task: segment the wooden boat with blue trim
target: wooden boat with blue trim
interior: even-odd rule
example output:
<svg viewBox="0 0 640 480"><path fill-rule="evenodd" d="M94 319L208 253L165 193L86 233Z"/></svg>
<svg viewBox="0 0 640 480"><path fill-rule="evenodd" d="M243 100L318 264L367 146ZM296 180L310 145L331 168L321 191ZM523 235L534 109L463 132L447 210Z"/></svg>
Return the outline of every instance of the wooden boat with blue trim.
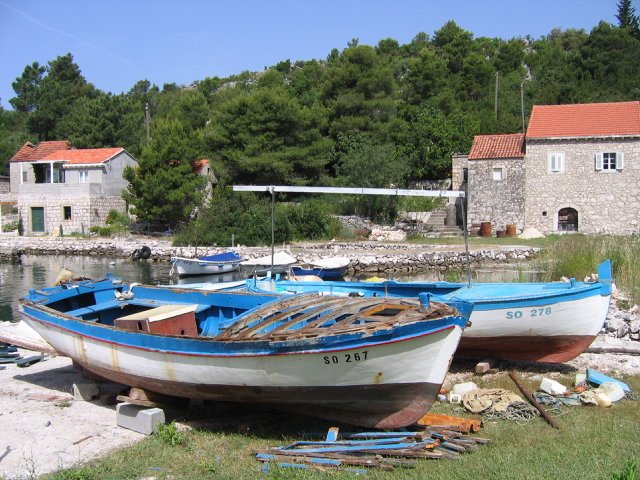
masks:
<svg viewBox="0 0 640 480"><path fill-rule="evenodd" d="M102 281L82 281L40 290L32 290L20 300L21 312L25 321L59 352L70 357L80 366L106 379L153 392L188 398L268 404L276 408L367 427L396 428L412 424L426 412L438 393L472 309L469 303L461 301L436 302L427 294L414 298L380 298L324 297L314 293L288 296L209 291L126 284L108 276Z"/></svg>
<svg viewBox="0 0 640 480"><path fill-rule="evenodd" d="M247 280L247 288L251 291L269 291L284 294L316 292L328 295L353 295L359 297L377 297L386 298L396 296L416 298L420 294L426 292L450 299L460 299L473 303L474 308L470 318L470 326L465 329L456 354L463 357L505 359L560 363L573 359L583 352L593 341L601 330L606 319L611 297L613 279L610 260L606 260L598 266L598 281L579 282L574 279L564 282L532 283L479 283L473 284L442 282L307 282L259 280Z"/></svg>

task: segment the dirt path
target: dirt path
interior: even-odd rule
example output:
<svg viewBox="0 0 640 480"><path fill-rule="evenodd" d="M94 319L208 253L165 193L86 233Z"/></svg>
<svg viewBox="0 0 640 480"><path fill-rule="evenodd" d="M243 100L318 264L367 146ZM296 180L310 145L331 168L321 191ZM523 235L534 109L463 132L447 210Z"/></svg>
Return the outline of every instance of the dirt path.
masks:
<svg viewBox="0 0 640 480"><path fill-rule="evenodd" d="M0 477L9 479L36 478L40 475L85 462L137 441L145 436L116 426L115 406L106 406L96 402L74 401L73 384L84 379L71 365L71 360L65 357L48 357L46 361L35 364L27 368L19 368L14 364L8 364L0 373ZM23 356L32 356L33 352L19 350Z"/></svg>

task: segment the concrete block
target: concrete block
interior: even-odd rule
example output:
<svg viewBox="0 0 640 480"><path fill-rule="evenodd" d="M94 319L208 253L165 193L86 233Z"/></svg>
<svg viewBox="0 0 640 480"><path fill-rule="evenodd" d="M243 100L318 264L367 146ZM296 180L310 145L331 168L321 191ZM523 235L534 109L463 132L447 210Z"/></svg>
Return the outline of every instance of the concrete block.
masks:
<svg viewBox="0 0 640 480"><path fill-rule="evenodd" d="M116 408L117 415L116 420L118 426L132 430L146 435L150 435L156 431L158 425L165 423L165 415L163 410L159 408L149 408L128 403L119 403Z"/></svg>
<svg viewBox="0 0 640 480"><path fill-rule="evenodd" d="M100 395L100 391L99 386L95 382L87 381L81 381L73 384L73 390L74 400L85 401L90 401L96 398Z"/></svg>

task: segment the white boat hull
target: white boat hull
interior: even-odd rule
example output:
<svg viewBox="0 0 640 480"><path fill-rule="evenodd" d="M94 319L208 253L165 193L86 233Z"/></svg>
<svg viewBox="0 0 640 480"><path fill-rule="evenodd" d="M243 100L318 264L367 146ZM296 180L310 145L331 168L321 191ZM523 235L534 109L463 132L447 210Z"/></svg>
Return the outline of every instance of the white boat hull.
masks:
<svg viewBox="0 0 640 480"><path fill-rule="evenodd" d="M428 409L441 386L462 332L459 326L455 326L413 338L361 346L343 350L306 351L301 353L233 356L177 354L112 343L76 333L58 326L27 317L28 322L58 351L70 357L83 367L105 378L132 386L181 397L276 404L278 408L302 411L312 409L317 416L383 428L411 424ZM385 402L385 392L393 393Z"/></svg>
<svg viewBox="0 0 640 480"><path fill-rule="evenodd" d="M488 310L474 309L470 318L471 324L464 332L457 354L472 357L505 358L547 362L564 362L576 357L590 345L601 330L609 308L610 295L595 295L584 298L522 307L499 308Z"/></svg>
<svg viewBox="0 0 640 480"><path fill-rule="evenodd" d="M238 270L240 262L233 262L226 263L202 261L197 259L190 259L178 257L172 258L173 267L179 276L196 275L207 275L222 274L232 272Z"/></svg>

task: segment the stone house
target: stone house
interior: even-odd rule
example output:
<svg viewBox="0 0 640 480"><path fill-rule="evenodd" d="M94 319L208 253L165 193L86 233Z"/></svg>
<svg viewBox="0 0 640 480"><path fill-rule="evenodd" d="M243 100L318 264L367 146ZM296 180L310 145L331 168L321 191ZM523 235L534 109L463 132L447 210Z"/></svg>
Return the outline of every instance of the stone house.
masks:
<svg viewBox="0 0 640 480"><path fill-rule="evenodd" d="M126 212L127 207L121 195L129 183L122 176L125 166L136 166L136 160L122 148L72 149L67 141L46 141L35 145L28 143L22 146L10 160L11 193L16 196L18 212L22 219L25 235L52 234L62 228L63 233L86 232L93 226L103 226L110 210Z"/></svg>
<svg viewBox="0 0 640 480"><path fill-rule="evenodd" d="M467 198L468 222L470 227L483 222L491 222L494 230L503 230L509 224L515 224L518 229L532 227L543 233L581 232L589 234L630 234L640 232L640 101L629 102L534 106L526 134L476 136L468 156L456 155L453 159L453 189L462 187L465 168L467 173Z"/></svg>

